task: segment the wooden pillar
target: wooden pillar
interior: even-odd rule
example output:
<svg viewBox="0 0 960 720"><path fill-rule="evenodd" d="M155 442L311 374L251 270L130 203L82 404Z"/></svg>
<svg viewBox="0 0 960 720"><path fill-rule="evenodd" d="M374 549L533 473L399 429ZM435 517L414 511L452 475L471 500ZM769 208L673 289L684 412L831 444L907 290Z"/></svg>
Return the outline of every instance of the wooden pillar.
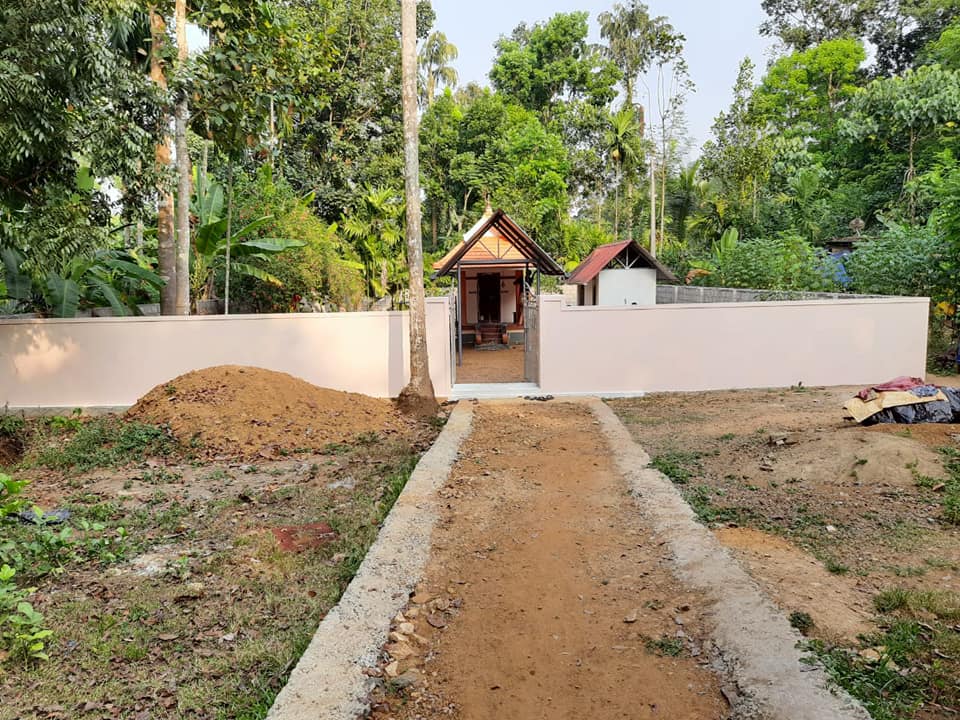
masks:
<svg viewBox="0 0 960 720"><path fill-rule="evenodd" d="M457 294L458 304L458 311L457 315L458 319L458 366L462 366L463 352L463 325L465 321L466 305L466 290L462 275L462 268L458 261L457 270L457 280L458 290Z"/></svg>

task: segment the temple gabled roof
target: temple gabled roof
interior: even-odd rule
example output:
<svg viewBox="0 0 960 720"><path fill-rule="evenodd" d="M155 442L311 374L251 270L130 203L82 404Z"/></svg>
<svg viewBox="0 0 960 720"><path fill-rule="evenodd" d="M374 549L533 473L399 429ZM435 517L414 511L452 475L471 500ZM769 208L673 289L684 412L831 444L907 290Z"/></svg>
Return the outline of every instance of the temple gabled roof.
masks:
<svg viewBox="0 0 960 720"><path fill-rule="evenodd" d="M488 212L465 236L464 240L452 249L440 260L433 264L435 277L450 274L458 265L467 266L495 266L522 267L527 264L536 268L543 274L564 276L564 270L502 210Z"/></svg>
<svg viewBox="0 0 960 720"><path fill-rule="evenodd" d="M657 279L669 283L678 283L676 276L652 254L633 240L625 240L596 247L590 254L570 275L565 283L570 284L585 285L589 283L612 262L623 254L625 267L644 267L656 269L657 273Z"/></svg>

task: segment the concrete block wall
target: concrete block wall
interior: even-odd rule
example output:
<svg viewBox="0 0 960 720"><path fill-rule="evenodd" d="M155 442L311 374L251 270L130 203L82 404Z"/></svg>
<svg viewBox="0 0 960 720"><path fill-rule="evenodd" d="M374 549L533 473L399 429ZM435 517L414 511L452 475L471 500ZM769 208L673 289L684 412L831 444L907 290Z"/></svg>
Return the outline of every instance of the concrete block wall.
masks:
<svg viewBox="0 0 960 720"><path fill-rule="evenodd" d="M673 285L658 285L656 303L661 304L681 304L782 301L831 300L876 298L885 296L835 293L780 291L701 286Z"/></svg>

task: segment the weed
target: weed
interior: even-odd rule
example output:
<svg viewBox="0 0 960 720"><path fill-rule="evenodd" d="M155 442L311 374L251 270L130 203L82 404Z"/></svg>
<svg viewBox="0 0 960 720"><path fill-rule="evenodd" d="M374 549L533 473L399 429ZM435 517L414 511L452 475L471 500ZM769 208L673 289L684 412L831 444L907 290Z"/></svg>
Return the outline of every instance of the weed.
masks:
<svg viewBox="0 0 960 720"><path fill-rule="evenodd" d="M6 412L0 413L0 435L11 437L17 437L22 431L25 425L25 420L21 417Z"/></svg>
<svg viewBox="0 0 960 720"><path fill-rule="evenodd" d="M688 452L672 450L656 456L651 462L652 466L668 477L675 484L686 484L695 473L703 472L699 460L703 454L696 452Z"/></svg>
<svg viewBox="0 0 960 720"><path fill-rule="evenodd" d="M736 437L736 433L726 433L720 436L719 435L719 440L724 441L728 441L732 440Z"/></svg>
<svg viewBox="0 0 960 720"><path fill-rule="evenodd" d="M645 642L645 646L648 652L661 656L674 657L678 657L683 653L684 647L683 642L681 638L671 637L664 635L659 639L647 638Z"/></svg>
<svg viewBox="0 0 960 720"><path fill-rule="evenodd" d="M18 481L0 472L0 520L9 515L13 515L18 513L26 506L27 502L22 496L22 492L28 483L22 480Z"/></svg>
<svg viewBox="0 0 960 720"><path fill-rule="evenodd" d="M812 618L808 613L801 611L793 611L789 617L790 624L803 635L807 635L810 630L814 627L814 622Z"/></svg>
<svg viewBox="0 0 960 720"><path fill-rule="evenodd" d="M35 588L18 588L14 581L17 571L5 563L0 568L0 648L8 651L13 658L28 662L48 659L45 649L45 641L53 633L43 627L43 616L35 610L26 599Z"/></svg>

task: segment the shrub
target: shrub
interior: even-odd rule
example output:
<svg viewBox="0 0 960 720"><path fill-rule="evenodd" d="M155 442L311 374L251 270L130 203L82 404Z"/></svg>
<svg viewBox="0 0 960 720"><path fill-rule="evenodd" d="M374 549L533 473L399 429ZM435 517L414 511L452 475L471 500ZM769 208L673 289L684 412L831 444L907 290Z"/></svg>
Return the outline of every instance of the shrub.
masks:
<svg viewBox="0 0 960 720"><path fill-rule="evenodd" d="M887 229L881 234L858 243L854 251L845 259L844 264L851 281L850 289L856 292L871 294L917 296L929 296L935 299L942 299L944 295L943 279L940 267L940 259L946 249L941 240L930 227L910 228L888 222Z"/></svg>

